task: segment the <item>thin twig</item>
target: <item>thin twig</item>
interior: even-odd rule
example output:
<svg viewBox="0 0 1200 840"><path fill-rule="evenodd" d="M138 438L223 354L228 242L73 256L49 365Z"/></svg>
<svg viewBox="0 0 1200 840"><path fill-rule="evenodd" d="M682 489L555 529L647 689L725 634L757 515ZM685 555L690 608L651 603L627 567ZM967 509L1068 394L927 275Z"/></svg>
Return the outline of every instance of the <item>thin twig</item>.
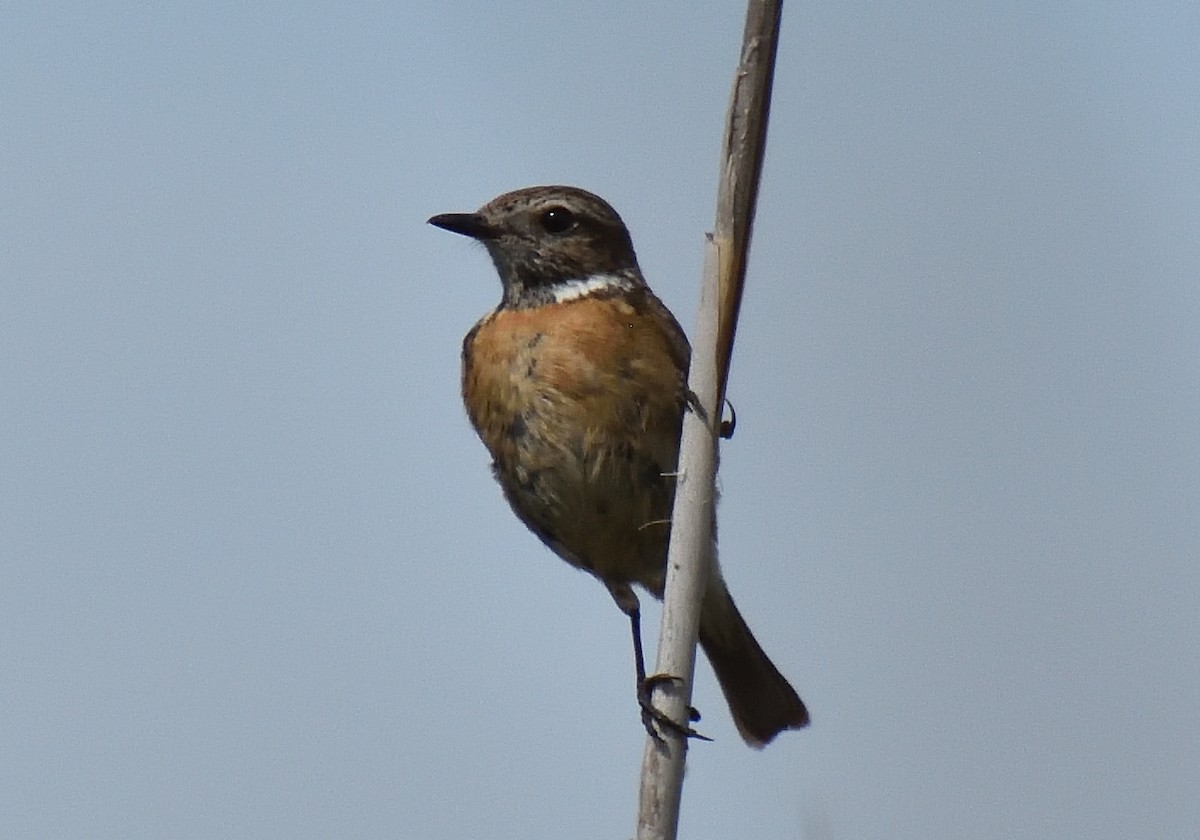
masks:
<svg viewBox="0 0 1200 840"><path fill-rule="evenodd" d="M683 678L656 682L653 695L654 704L675 721L685 721L690 703L701 600L714 554L715 488L719 407L723 403L740 305L764 149L782 0L749 0L741 55L728 112L714 229L707 242L700 306L688 382L704 411L685 411L656 672ZM647 738L642 768L637 831L637 840L674 840L676 836L687 742L683 735L667 730L661 739ZM712 427L700 417L718 418Z"/></svg>

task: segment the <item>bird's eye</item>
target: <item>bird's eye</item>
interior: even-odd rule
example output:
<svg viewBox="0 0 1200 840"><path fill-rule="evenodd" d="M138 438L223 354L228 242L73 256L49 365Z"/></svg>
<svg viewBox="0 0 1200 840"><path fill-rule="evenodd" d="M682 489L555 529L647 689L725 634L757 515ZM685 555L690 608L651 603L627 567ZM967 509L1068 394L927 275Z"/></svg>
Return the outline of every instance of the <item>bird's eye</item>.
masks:
<svg viewBox="0 0 1200 840"><path fill-rule="evenodd" d="M573 228L576 223L575 215L566 208L559 206L547 208L541 215L539 221L544 230L552 234L561 234Z"/></svg>

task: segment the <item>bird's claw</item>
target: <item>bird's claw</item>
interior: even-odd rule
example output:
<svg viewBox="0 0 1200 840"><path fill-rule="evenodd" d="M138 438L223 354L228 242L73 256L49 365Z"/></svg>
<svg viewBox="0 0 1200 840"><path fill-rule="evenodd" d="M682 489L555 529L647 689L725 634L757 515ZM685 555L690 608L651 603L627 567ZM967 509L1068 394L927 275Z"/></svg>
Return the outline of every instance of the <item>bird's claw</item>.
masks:
<svg viewBox="0 0 1200 840"><path fill-rule="evenodd" d="M681 682L682 678L667 674L654 674L644 678L638 685L637 696L643 724L649 736L662 746L666 743L658 730L659 725L685 738L707 741L713 740L696 731L689 724L700 720L700 713L693 707L687 707L688 724L680 724L652 704L653 689L656 685L667 682Z"/></svg>

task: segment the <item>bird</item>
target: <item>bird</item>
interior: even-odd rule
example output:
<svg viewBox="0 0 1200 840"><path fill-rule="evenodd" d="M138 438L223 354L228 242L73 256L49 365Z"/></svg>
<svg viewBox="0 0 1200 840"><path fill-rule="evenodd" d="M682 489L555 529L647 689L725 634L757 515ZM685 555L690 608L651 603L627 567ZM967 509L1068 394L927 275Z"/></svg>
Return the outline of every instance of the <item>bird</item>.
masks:
<svg viewBox="0 0 1200 840"><path fill-rule="evenodd" d="M501 280L501 302L470 329L462 343L461 389L467 416L492 458L492 471L515 515L560 558L600 580L631 624L643 721L652 735L647 686L660 675L646 677L641 644L639 587L662 600L683 413L698 406L686 383L691 350L683 329L643 278L628 229L616 211L604 199L580 188L556 185L523 188L500 195L472 213L435 214L428 223L483 243ZM739 734L751 747L762 748L782 731L806 727L810 715L796 691L762 650L730 595L714 553L699 620L699 642L716 675ZM653 719L695 736L689 725L663 720L660 712Z"/></svg>

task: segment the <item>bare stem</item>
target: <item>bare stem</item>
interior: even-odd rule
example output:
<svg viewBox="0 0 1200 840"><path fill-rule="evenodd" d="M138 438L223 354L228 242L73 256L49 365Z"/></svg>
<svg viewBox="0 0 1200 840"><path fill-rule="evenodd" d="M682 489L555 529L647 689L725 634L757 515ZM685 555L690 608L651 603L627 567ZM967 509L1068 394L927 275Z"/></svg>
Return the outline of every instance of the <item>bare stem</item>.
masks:
<svg viewBox="0 0 1200 840"><path fill-rule="evenodd" d="M701 599L715 555L715 482L717 463L717 435L739 313L765 143L782 0L749 0L740 61L735 77L727 118L714 230L707 240L700 305L688 382L710 422L694 411L685 412L673 513L661 631L656 670L682 679L656 682L653 703L674 720L684 722L691 699ZM683 734L664 730L661 741L647 737L642 768L637 831L637 840L672 840L676 839L687 743Z"/></svg>

